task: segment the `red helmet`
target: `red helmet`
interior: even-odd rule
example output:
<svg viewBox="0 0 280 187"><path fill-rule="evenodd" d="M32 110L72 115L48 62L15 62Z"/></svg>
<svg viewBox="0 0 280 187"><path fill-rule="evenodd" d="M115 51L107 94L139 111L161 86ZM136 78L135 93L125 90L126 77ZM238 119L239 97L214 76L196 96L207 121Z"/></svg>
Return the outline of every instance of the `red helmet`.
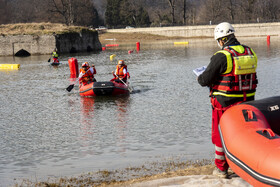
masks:
<svg viewBox="0 0 280 187"><path fill-rule="evenodd" d="M82 67L89 67L89 63L88 62L84 62L82 65Z"/></svg>

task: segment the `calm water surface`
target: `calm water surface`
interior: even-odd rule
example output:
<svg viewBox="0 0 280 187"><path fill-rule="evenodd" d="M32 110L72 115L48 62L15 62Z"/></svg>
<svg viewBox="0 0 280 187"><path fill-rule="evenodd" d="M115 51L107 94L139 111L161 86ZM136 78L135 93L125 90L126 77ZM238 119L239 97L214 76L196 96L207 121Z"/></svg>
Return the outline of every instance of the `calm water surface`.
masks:
<svg viewBox="0 0 280 187"><path fill-rule="evenodd" d="M214 41L208 41L190 42L188 47L174 46L172 42L148 44L142 44L140 53L128 54L128 50L136 49L134 45L122 45L118 48L111 49L98 53L86 53L60 57L62 64L58 67L52 67L47 62L49 56L33 56L25 58L0 57L0 63L17 63L21 65L19 70L11 71L0 71L0 152L0 186L7 186L24 178L41 180L53 176L72 176L91 171L118 169L130 166L138 166L146 162L158 161L172 157L179 157L183 160L213 159L213 147L211 143L211 110L208 95L208 89L200 87L192 70L197 67L207 65L212 54L219 49ZM112 78L111 71L115 69L116 62L110 62L110 54L116 54L116 59L123 59L127 62L134 93L127 97L110 97L84 98L79 96L77 86L69 94L65 89L70 83L70 73L67 60L71 57L77 57L80 66L85 60L96 65L97 72L96 79L100 81L107 81ZM252 47L259 57L258 71L259 83L256 99L279 95L279 74L280 64L279 59L280 51L279 42L272 37L272 42L269 49L266 44L266 38L250 39L250 41L241 41Z"/></svg>

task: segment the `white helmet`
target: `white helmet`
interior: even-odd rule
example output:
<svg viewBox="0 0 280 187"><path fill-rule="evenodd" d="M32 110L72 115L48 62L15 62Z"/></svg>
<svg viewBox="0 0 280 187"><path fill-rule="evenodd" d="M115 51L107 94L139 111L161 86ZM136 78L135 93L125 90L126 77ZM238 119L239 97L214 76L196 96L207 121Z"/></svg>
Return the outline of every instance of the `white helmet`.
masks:
<svg viewBox="0 0 280 187"><path fill-rule="evenodd" d="M216 41L218 39L232 34L236 32L235 31L233 27L230 23L226 22L221 22L223 23L218 24L215 29L214 32L214 37Z"/></svg>
<svg viewBox="0 0 280 187"><path fill-rule="evenodd" d="M125 64L124 60L119 60L118 63L118 65L124 65Z"/></svg>

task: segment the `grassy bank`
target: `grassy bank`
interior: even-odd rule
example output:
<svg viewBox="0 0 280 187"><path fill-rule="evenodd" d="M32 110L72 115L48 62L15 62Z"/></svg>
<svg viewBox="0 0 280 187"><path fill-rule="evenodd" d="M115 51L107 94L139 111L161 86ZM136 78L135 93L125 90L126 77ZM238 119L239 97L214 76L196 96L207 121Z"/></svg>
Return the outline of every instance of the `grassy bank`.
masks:
<svg viewBox="0 0 280 187"><path fill-rule="evenodd" d="M16 24L6 24L0 25L0 34L3 35L17 35L21 34L30 35L39 35L50 34L57 33L55 34L74 32L79 32L83 30L83 29L87 29L87 27L75 26L66 26L65 24L51 23L20 23Z"/></svg>
<svg viewBox="0 0 280 187"><path fill-rule="evenodd" d="M75 177L71 177L51 178L46 181L35 182L28 180L24 180L15 186L38 186L42 187L49 186L53 187L66 186L123 186L127 186L136 183L148 181L158 179L169 178L178 176L197 175L211 175L214 168L213 162L209 160L195 161L186 161L186 162L170 160L166 162L155 162L143 165L139 167L129 167L124 169L116 170L108 171L110 170L104 170L96 172L91 172L85 173Z"/></svg>

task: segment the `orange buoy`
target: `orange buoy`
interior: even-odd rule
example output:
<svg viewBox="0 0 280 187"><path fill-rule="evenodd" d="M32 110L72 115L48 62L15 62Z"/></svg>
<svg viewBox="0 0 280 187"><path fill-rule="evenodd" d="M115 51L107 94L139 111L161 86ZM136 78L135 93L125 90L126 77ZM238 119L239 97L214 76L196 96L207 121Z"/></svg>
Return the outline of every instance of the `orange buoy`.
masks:
<svg viewBox="0 0 280 187"><path fill-rule="evenodd" d="M118 44L107 44L104 46L109 47L118 47L120 45Z"/></svg>
<svg viewBox="0 0 280 187"><path fill-rule="evenodd" d="M71 77L78 77L79 73L78 64L78 62L76 58L72 58L68 59L68 62L70 71Z"/></svg>
<svg viewBox="0 0 280 187"><path fill-rule="evenodd" d="M270 45L270 35L267 35L267 45Z"/></svg>
<svg viewBox="0 0 280 187"><path fill-rule="evenodd" d="M140 51L140 42L136 42L136 50L139 51Z"/></svg>

